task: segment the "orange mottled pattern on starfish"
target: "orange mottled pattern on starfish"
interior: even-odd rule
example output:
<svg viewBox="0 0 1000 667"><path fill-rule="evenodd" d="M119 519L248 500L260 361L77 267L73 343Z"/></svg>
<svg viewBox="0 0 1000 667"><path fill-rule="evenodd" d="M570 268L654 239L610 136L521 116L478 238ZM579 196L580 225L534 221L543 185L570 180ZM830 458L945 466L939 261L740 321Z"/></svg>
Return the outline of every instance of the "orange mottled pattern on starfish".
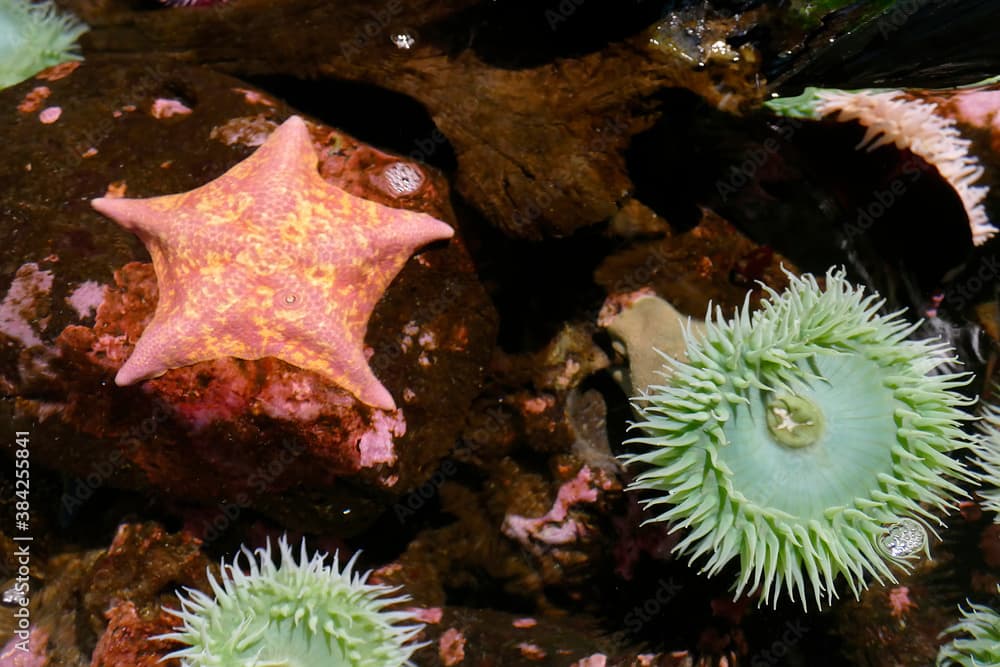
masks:
<svg viewBox="0 0 1000 667"><path fill-rule="evenodd" d="M452 227L426 214L386 206L354 196L322 179L317 172L317 157L303 119L292 116L255 153L212 182L188 192L146 199L95 199L93 206L142 238L152 258L159 289L159 301L153 318L115 379L123 385L158 376L167 370L226 356L250 359L272 356L321 375L375 408L394 409L394 400L370 370L364 352L364 336L371 313L388 286L415 250L430 241L452 237Z"/></svg>

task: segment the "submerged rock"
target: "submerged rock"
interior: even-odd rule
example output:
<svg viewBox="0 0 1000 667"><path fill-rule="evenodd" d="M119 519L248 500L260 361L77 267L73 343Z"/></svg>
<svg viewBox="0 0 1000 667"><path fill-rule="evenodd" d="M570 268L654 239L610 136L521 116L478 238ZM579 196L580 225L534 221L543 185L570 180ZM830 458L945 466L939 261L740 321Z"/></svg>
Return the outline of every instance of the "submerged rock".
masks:
<svg viewBox="0 0 1000 667"><path fill-rule="evenodd" d="M58 121L46 125L34 100L37 80L2 92L0 128L8 143L2 178L14 186L0 194L0 208L8 212L0 237L8 251L1 271L6 289L0 311L0 387L13 401L3 403L4 418L35 422L33 460L80 478L62 501L72 511L104 484L151 491L165 497L263 510L299 527L361 526L389 496L420 484L452 446L494 337L494 316L459 238L426 248L408 261L376 306L365 337L370 367L395 398L396 411L368 407L320 376L272 358L244 361L227 356L173 370L133 387L116 387L112 379L153 315L159 289L144 246L133 235L90 209L89 200L99 196L147 197L185 191L208 182L252 152L289 113L280 103L236 80L202 70L151 60L140 66L94 59L46 85L45 105L63 109ZM365 145L331 128L310 124L312 142L319 155L319 174L329 183L384 205L426 212L441 220L453 220L444 179L433 171Z"/></svg>

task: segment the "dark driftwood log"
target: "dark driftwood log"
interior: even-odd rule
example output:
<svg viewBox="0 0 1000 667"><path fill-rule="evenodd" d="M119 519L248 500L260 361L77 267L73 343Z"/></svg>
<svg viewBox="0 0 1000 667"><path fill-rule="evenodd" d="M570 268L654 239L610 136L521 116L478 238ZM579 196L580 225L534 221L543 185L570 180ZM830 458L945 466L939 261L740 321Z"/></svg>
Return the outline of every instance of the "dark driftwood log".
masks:
<svg viewBox="0 0 1000 667"><path fill-rule="evenodd" d="M332 3L327 0L239 0L214 7L137 12L121 8L106 0L66 0L93 28L83 41L86 54L166 54L238 75L278 74L305 77L328 77L363 82L410 96L423 104L454 150L458 161L456 190L502 230L515 237L534 239L565 235L613 216L633 190L622 155L633 135L649 127L657 118L653 95L667 87L692 89L713 107L734 109L755 94L756 67L751 57L696 65L679 48L652 45L648 31L576 59L562 59L526 69L501 69L487 64L469 47L456 53L435 43L433 36L448 33L442 23L460 21L462 13L479 3L469 0L369 3L365 0ZM703 43L725 38L735 23L721 19L702 31ZM411 49L399 49L390 38L404 32L419 37Z"/></svg>

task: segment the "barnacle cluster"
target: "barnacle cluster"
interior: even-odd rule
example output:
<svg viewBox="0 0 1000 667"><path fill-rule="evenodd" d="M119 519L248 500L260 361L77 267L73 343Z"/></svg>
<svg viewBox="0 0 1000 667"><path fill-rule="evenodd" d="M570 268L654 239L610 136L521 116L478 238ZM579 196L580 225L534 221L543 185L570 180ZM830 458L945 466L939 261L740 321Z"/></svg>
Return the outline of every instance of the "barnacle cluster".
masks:
<svg viewBox="0 0 1000 667"><path fill-rule="evenodd" d="M941 647L937 657L937 667L1000 667L1000 614L985 605L971 604L970 609L962 611L962 619L947 630L946 634L962 634Z"/></svg>
<svg viewBox="0 0 1000 667"><path fill-rule="evenodd" d="M26 79L41 70L68 60L79 59L76 41L88 28L73 16L60 12L50 0L32 4L27 0L0 0L0 89L6 88Z"/></svg>
<svg viewBox="0 0 1000 667"><path fill-rule="evenodd" d="M749 300L727 321L719 308L708 314L704 335L687 340L686 363L668 358L667 381L634 400L641 420L632 427L644 433L628 441L646 448L625 458L627 463L642 469L630 487L645 494L645 506L656 512L651 521L666 521L687 532L675 549L693 560L706 557L702 570L713 576L734 559L739 565L736 594L758 592L763 600L775 603L783 590L808 608L809 588L818 607L835 597L835 580L841 575L856 597L869 579L895 581L891 565L907 566L907 559L926 547L924 528L939 521L933 510L946 510L963 491L956 483L973 477L949 452L973 444L961 428L969 401L954 390L970 382L967 374L933 373L950 358L947 343L908 340L915 327L898 314L878 314L884 300L848 283L842 270L829 271L823 288L813 275L789 276L790 286L783 294L772 290L760 309L751 313Z"/></svg>
<svg viewBox="0 0 1000 667"><path fill-rule="evenodd" d="M316 553L309 559L303 542L298 562L284 538L279 541L280 565L273 563L270 544L253 552L243 547L248 572L244 573L238 554L231 564L222 563L221 582L208 574L215 599L200 591L188 589L188 597L179 594L181 609L169 609L183 624L159 639L171 639L188 645L163 658L179 658L183 667L264 667L280 665L299 665L303 667L399 667L410 664L411 654L422 645L410 642L422 628L407 611L387 611L386 608L409 599L405 596L390 597L397 589L384 585L366 584L369 574L353 572L357 554L341 570L337 553L329 565L324 564L327 554Z"/></svg>

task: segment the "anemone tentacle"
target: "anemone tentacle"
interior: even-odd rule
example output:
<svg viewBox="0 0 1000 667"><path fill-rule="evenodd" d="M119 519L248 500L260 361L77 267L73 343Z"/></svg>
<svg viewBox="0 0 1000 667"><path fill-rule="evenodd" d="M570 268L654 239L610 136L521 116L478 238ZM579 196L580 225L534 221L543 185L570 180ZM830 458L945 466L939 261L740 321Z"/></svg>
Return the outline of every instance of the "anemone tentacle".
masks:
<svg viewBox="0 0 1000 667"><path fill-rule="evenodd" d="M988 404L983 409L981 425L982 429L982 438L976 446L976 461L980 469L985 488L978 492L982 500L982 507L988 511L995 513L994 521L1000 524L1000 406Z"/></svg>
<svg viewBox="0 0 1000 667"><path fill-rule="evenodd" d="M665 521L688 532L674 549L694 561L704 556L702 571L713 576L735 558L741 567L734 594L759 592L762 602L776 603L783 590L808 609L807 588L811 588L817 606L832 602L837 577L842 575L856 597L869 579L895 581L891 565L904 567L917 551L927 552L926 535L912 527L941 523L934 512L953 506L955 497L967 495L958 484L975 479L949 452L973 444L960 426L971 417L962 408L972 402L955 391L970 381L968 373L932 374L951 354L947 343L907 340L915 328L897 313L879 315L884 300L848 283L842 270L829 270L823 290L812 275L790 276L790 287L782 294L766 288L770 298L752 314L748 299L730 320L717 308L709 311L703 336L687 339L687 362L667 358L664 382L633 401L641 419L631 427L644 433L627 441L647 449L624 457L626 464L644 468L628 488L645 493L645 507L658 511L650 521Z"/></svg>
<svg viewBox="0 0 1000 667"><path fill-rule="evenodd" d="M87 26L71 15L61 12L51 0L34 3L27 0L0 0L0 90L24 80L43 69L66 61L81 59L76 41L87 30Z"/></svg>
<svg viewBox="0 0 1000 667"><path fill-rule="evenodd" d="M936 663L938 667L1000 667L1000 615L990 607L978 604L970 604L970 609L962 611L962 619L943 633L949 635L955 634L964 635L955 638L941 647L938 654Z"/></svg>

